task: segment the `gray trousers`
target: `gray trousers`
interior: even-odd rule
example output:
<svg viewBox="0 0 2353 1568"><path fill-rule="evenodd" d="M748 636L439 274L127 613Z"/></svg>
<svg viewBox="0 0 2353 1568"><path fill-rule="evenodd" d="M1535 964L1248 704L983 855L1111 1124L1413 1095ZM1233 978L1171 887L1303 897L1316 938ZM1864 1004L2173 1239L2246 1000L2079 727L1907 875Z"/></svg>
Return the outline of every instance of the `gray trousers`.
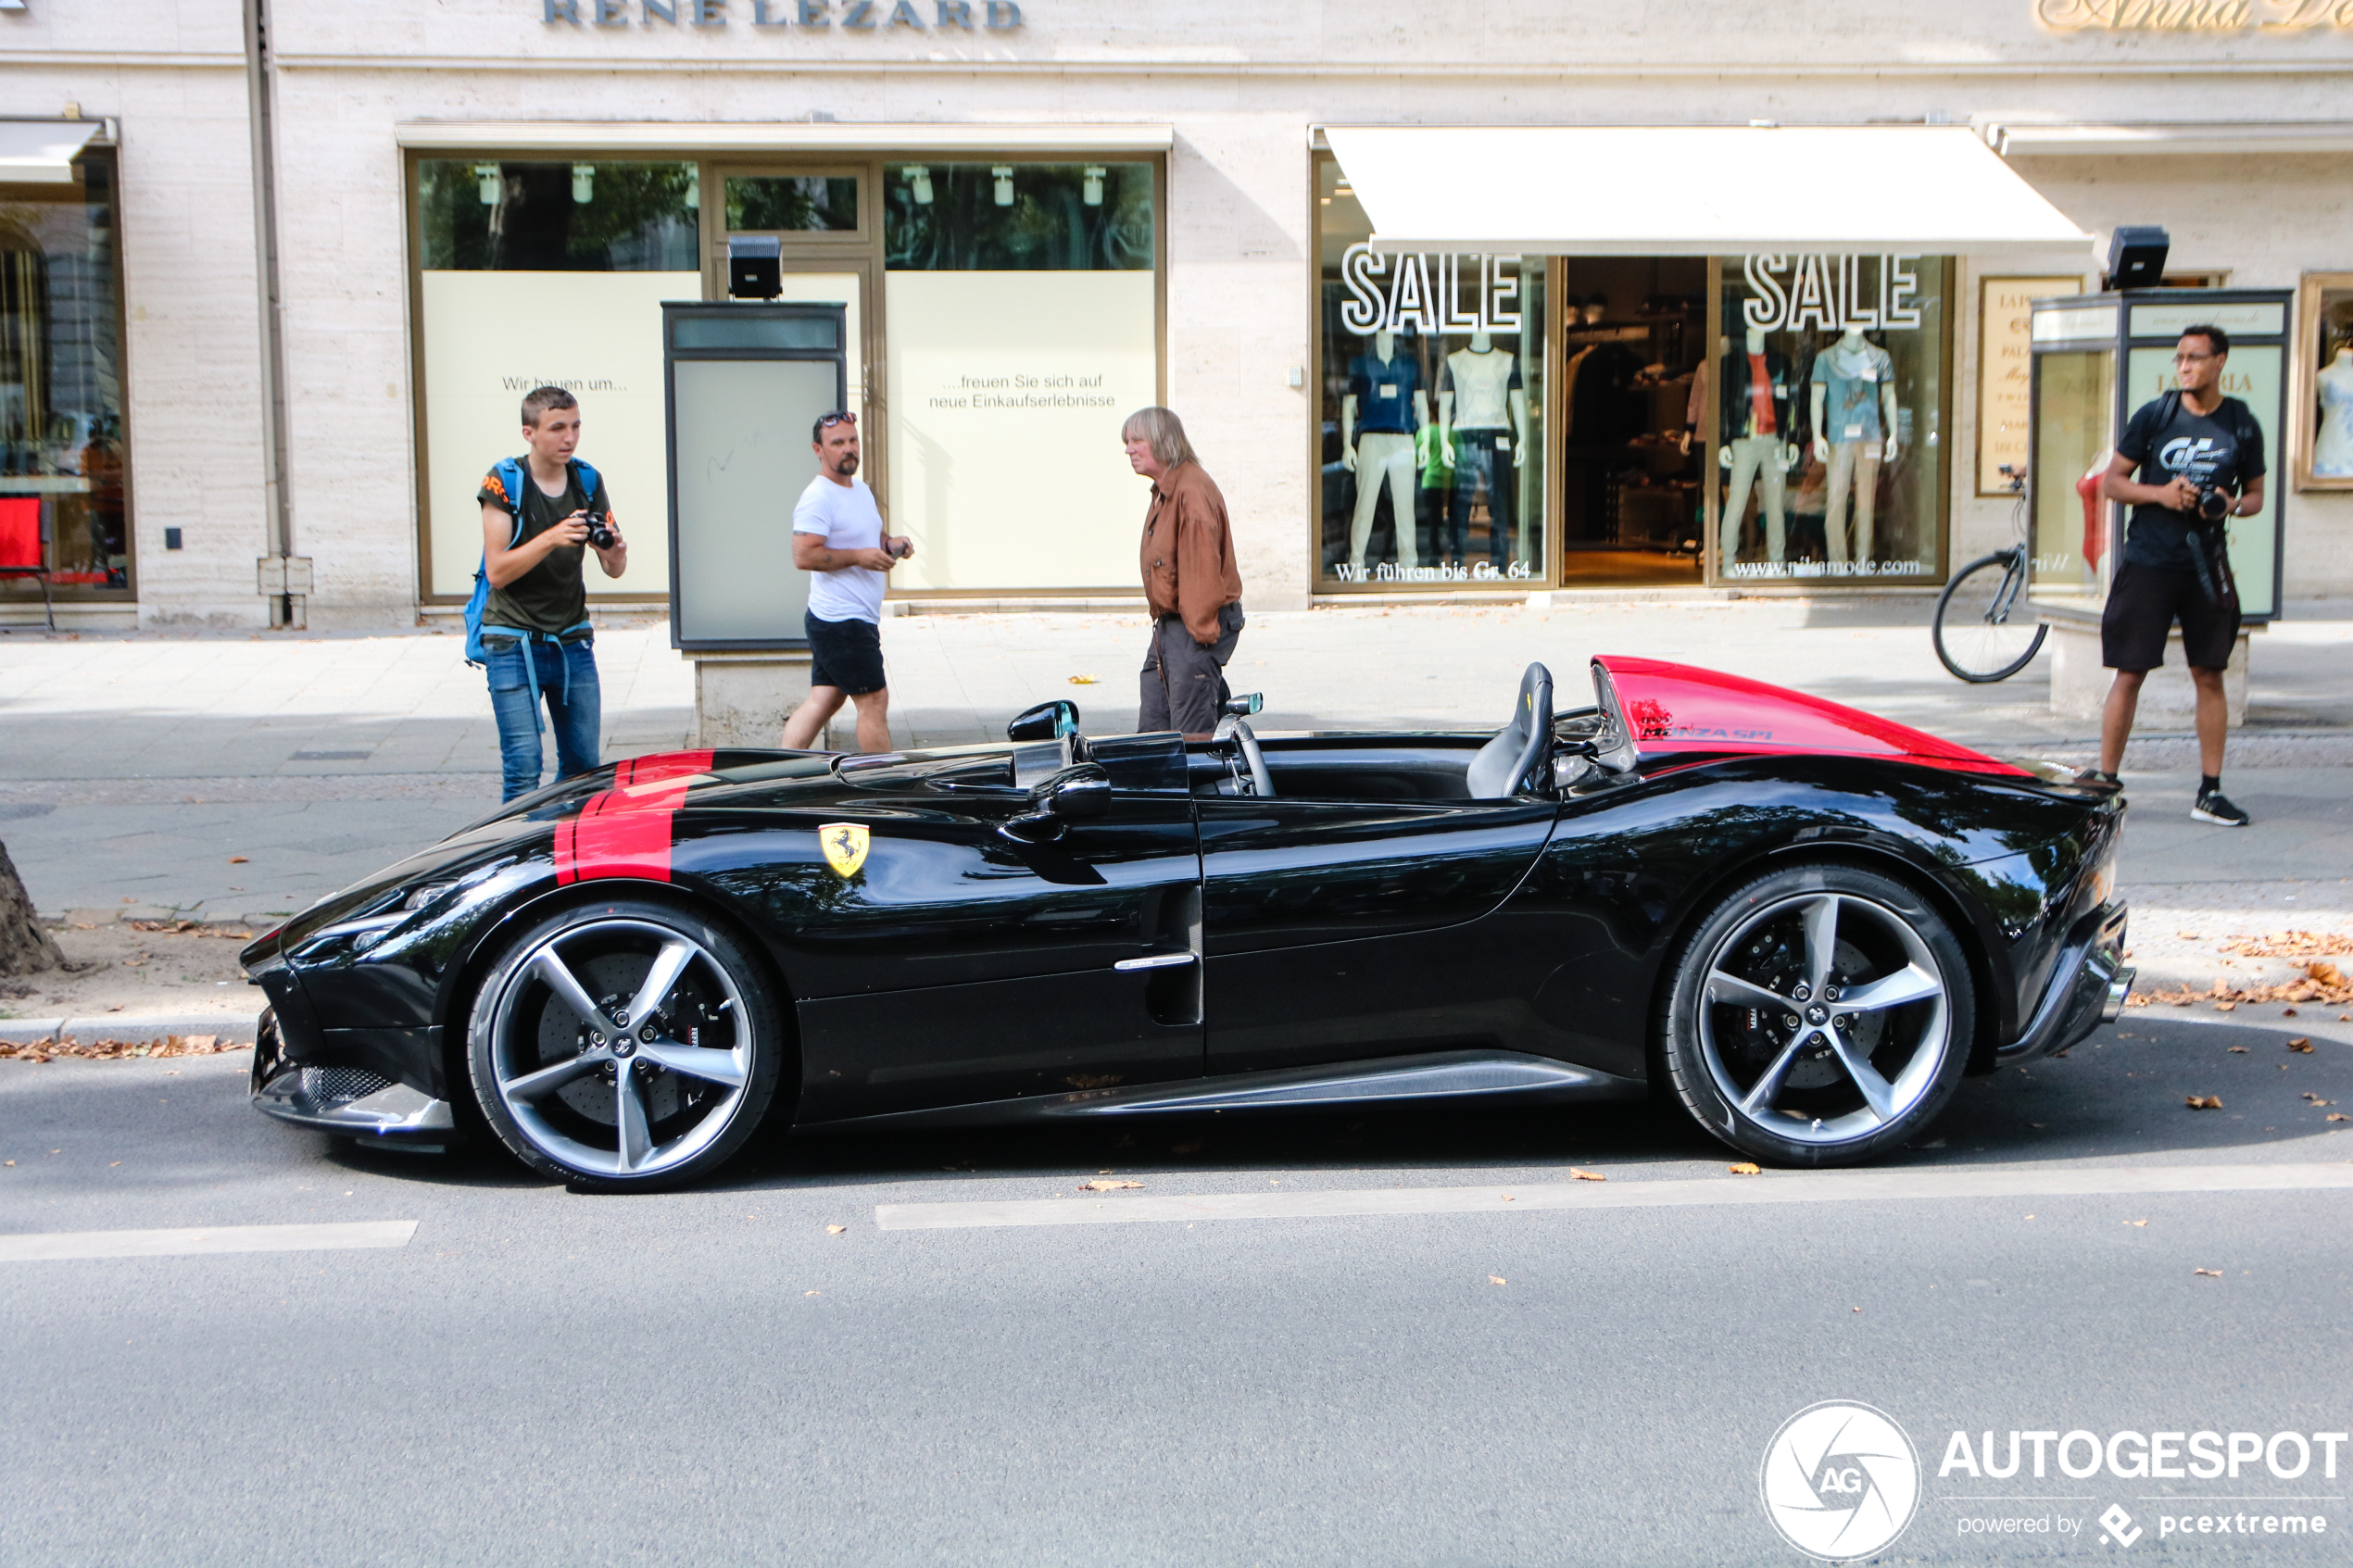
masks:
<svg viewBox="0 0 2353 1568"><path fill-rule="evenodd" d="M1163 616L1154 624L1152 640L1140 673L1139 733L1176 730L1189 735L1206 736L1214 731L1223 704L1229 695L1221 671L1233 655L1245 619L1239 602L1223 607L1219 613L1220 637L1206 648L1193 641L1180 616Z"/></svg>

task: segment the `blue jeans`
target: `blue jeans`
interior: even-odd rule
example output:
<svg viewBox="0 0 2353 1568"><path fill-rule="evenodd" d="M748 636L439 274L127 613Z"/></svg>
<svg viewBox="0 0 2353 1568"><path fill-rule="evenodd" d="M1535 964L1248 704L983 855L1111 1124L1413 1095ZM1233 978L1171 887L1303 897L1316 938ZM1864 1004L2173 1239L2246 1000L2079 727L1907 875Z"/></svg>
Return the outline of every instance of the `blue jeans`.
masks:
<svg viewBox="0 0 2353 1568"><path fill-rule="evenodd" d="M503 777L502 801L510 800L538 788L543 751L531 677L535 670L556 739L559 779L594 769L600 761L600 692L591 636L563 646L535 639L524 646L510 638L485 636L486 673L500 740Z"/></svg>

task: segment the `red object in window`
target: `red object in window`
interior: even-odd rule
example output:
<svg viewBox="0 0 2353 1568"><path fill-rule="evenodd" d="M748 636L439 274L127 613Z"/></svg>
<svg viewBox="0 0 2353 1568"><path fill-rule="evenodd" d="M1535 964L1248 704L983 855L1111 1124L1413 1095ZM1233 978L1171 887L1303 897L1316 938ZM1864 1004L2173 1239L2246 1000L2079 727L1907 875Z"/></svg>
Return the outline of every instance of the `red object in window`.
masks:
<svg viewBox="0 0 2353 1568"><path fill-rule="evenodd" d="M2102 497L2103 479L2108 468L2111 454L2103 452L2094 465L2075 483L2083 512L2082 558L2088 566L2096 568L2104 554L2107 542L2106 511Z"/></svg>
<svg viewBox="0 0 2353 1568"><path fill-rule="evenodd" d="M2022 769L1950 741L1840 704L1730 674L1661 660L1605 655L1593 660L1607 671L1642 756L1675 753L1750 754L1784 752L1881 757L1949 770L2015 776L2031 776Z"/></svg>
<svg viewBox="0 0 2353 1568"><path fill-rule="evenodd" d="M109 582L109 573L98 571L61 571L49 574L51 581L57 583L103 585Z"/></svg>
<svg viewBox="0 0 2353 1568"><path fill-rule="evenodd" d="M45 565L40 535L40 499L36 496L0 498L0 568L38 569Z"/></svg>

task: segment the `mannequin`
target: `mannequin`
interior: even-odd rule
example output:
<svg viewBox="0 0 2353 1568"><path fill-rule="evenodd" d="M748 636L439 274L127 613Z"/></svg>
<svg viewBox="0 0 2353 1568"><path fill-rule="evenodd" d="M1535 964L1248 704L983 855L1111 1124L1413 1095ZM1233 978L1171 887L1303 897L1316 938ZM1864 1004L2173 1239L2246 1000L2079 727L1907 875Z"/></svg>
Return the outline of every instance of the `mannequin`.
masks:
<svg viewBox="0 0 2353 1568"><path fill-rule="evenodd" d="M1496 348L1491 333L1481 331L1472 333L1468 346L1448 356L1438 400L1441 443L1450 445L1455 455L1455 479L1450 496L1441 557L1456 560L1466 559L1469 512L1478 482L1485 481L1490 521L1489 555L1491 565L1500 571L1511 558L1517 485L1515 471L1525 463L1529 407L1516 353Z"/></svg>
<svg viewBox="0 0 2353 1568"><path fill-rule="evenodd" d="M1395 332L1383 328L1368 342L1369 352L1352 362L1347 392L1341 399L1342 466L1358 476L1357 498L1350 533L1350 563L1361 572L1381 489L1385 483L1390 494L1398 562L1409 568L1418 565L1416 438L1428 423L1427 393L1422 389L1417 358L1398 356Z"/></svg>
<svg viewBox="0 0 2353 1568"><path fill-rule="evenodd" d="M2353 477L2353 338L2341 340L2332 363L2318 374L2320 420L2311 470L2316 477Z"/></svg>
<svg viewBox="0 0 2353 1568"><path fill-rule="evenodd" d="M1760 509L1770 562L1779 565L1785 561L1785 475L1799 457L1794 419L1795 376L1787 356L1768 346L1765 332L1753 327L1746 332L1741 353L1722 356L1719 464L1731 475L1719 525L1720 570L1729 577L1735 564L1743 521L1753 488L1761 488Z"/></svg>
<svg viewBox="0 0 2353 1568"><path fill-rule="evenodd" d="M1892 356L1850 327L1835 344L1817 357L1812 371L1810 408L1814 456L1828 465L1828 489L1824 525L1831 562L1847 561L1846 501L1851 489L1855 501L1854 560L1859 565L1872 560L1877 483L1881 463L1895 461L1898 451L1898 413Z"/></svg>

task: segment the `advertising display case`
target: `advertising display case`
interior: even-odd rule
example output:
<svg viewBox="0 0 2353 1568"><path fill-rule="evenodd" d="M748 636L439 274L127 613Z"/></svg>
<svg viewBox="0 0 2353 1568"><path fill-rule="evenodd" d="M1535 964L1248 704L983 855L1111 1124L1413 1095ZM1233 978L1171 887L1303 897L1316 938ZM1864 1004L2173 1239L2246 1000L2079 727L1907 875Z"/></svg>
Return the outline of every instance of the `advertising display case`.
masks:
<svg viewBox="0 0 2353 1568"><path fill-rule="evenodd" d="M2133 410L2176 389L2172 355L2184 330L2202 323L2220 327L2231 339L2221 391L2245 403L2262 431L2270 477L2261 511L2226 524L2229 555L2245 623L2261 624L2280 614L2285 485L2281 479L2289 418L2291 291L2175 289L2055 297L2033 302L2032 334L2032 445L2029 467L2032 539L2030 597L2057 610L2095 612L2103 608L2123 539L2127 509L2103 498L2100 483Z"/></svg>

